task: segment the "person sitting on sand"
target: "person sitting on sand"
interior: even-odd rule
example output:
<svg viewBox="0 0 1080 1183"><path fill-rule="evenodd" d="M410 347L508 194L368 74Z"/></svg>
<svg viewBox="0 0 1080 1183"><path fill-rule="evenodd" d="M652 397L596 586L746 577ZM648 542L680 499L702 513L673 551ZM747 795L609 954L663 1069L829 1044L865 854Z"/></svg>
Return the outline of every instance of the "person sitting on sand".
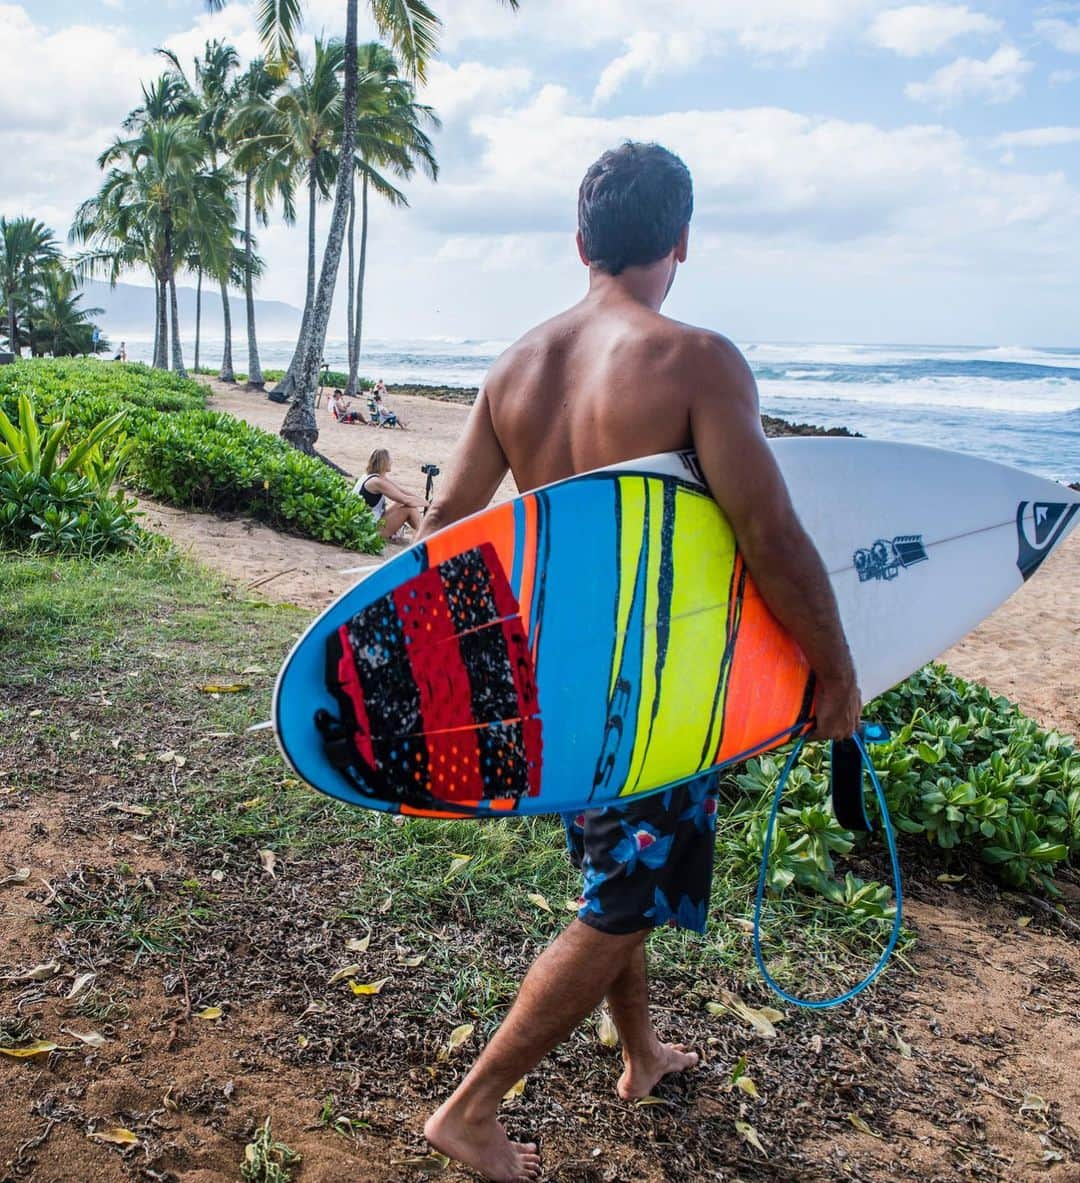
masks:
<svg viewBox="0 0 1080 1183"><path fill-rule="evenodd" d="M350 402L343 395L341 390L335 388L328 397L327 408L336 421L348 424L367 422L359 411L352 410Z"/></svg>
<svg viewBox="0 0 1080 1183"><path fill-rule="evenodd" d="M367 467L367 474L356 483L353 491L363 498L380 524L380 534L386 540L396 540L401 536L406 525L415 533L420 527L422 512L426 507L426 502L418 496L407 492L388 477L392 466L390 452L380 447L372 452Z"/></svg>
<svg viewBox="0 0 1080 1183"><path fill-rule="evenodd" d="M380 427L392 427L396 426L407 430L407 426L397 414L384 405L383 396L388 392L384 382L380 379L372 391L369 403L369 407L373 424Z"/></svg>

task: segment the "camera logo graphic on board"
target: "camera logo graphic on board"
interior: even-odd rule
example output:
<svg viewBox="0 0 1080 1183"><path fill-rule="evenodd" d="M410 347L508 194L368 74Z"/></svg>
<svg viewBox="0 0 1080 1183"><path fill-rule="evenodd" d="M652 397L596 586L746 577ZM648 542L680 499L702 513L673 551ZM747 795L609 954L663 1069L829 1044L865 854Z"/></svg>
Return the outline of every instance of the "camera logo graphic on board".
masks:
<svg viewBox="0 0 1080 1183"><path fill-rule="evenodd" d="M1025 581L1031 577L1059 541L1063 538L1080 507L1080 504L1034 502L1020 502L1017 512L1017 526L1019 546L1017 565Z"/></svg>
<svg viewBox="0 0 1080 1183"><path fill-rule="evenodd" d="M853 556L853 563L860 582L881 581L890 581L896 578L900 571L929 559L922 535L902 535L889 540L880 538L871 547L858 549Z"/></svg>

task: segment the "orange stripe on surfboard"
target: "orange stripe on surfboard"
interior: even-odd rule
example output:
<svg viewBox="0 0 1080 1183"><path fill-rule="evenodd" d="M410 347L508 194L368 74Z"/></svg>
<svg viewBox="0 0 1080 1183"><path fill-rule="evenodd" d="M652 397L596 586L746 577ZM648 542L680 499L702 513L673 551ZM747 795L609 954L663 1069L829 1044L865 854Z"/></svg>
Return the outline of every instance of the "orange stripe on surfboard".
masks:
<svg viewBox="0 0 1080 1183"><path fill-rule="evenodd" d="M802 651L771 614L750 578L746 579L728 689L722 740L714 762L721 763L758 746L763 737L775 734L795 724L799 719L810 671Z"/></svg>
<svg viewBox="0 0 1080 1183"><path fill-rule="evenodd" d="M513 568L514 548L514 508L512 503L507 503L484 514L459 522L432 536L426 543L429 565L433 567L486 543L494 546L507 577Z"/></svg>

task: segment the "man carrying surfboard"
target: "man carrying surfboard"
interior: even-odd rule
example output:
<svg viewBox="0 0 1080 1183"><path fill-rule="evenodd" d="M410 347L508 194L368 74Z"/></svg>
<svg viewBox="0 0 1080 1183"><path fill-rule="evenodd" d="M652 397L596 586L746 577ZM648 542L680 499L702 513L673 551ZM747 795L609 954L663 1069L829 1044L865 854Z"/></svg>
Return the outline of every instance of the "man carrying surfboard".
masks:
<svg viewBox="0 0 1080 1183"><path fill-rule="evenodd" d="M509 467L522 493L591 470L655 453L695 449L708 487L730 521L749 570L768 607L801 647L817 678L816 736L846 739L857 727L862 700L826 569L795 513L785 484L762 431L756 383L736 346L716 333L676 322L659 314L679 266L686 261L693 201L691 176L680 159L656 144L627 143L603 155L588 171L579 190L578 251L589 272L589 291L581 302L526 334L499 358L485 380L461 440L454 470L422 525L418 540L486 506ZM616 1089L625 1101L648 1095L663 1076L692 1067L699 1058L682 1045L661 1042L650 1020L644 942L653 927L670 922L704 932L712 870L715 806L710 789L701 782L629 806L581 814L566 821L571 856L584 873L583 907L568 929L533 963L508 1017L455 1093L427 1122L424 1133L433 1146L499 1183L540 1178L537 1145L511 1142L496 1118L501 1098L605 998L620 1035L625 1068Z"/></svg>

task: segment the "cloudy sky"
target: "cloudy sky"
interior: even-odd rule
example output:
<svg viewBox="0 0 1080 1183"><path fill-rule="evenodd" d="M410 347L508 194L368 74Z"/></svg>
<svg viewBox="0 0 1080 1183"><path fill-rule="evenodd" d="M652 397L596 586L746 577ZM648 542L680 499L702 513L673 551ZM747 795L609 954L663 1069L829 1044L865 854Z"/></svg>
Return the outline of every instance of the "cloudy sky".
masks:
<svg viewBox="0 0 1080 1183"><path fill-rule="evenodd" d="M409 184L410 211L374 207L368 326L373 336L507 338L577 297L585 279L572 247L576 187L585 168L603 149L628 137L659 140L685 157L698 187L691 256L668 305L673 315L717 327L739 340L852 341L1077 345L1080 341L1080 4L985 0L909 4L868 0L524 0L516 16L492 0L434 0L446 26L441 59L431 67L426 97L446 125L437 139L442 179ZM199 0L31 0L0 2L0 214L35 214L65 235L76 205L100 183L94 160L161 65L154 48L164 45L191 59L211 36L232 40L246 58L258 52L251 3L239 3L210 18ZM302 301L305 235L277 223L260 238L270 269L259 294L295 304ZM307 35L342 32L344 0L307 0Z"/></svg>

